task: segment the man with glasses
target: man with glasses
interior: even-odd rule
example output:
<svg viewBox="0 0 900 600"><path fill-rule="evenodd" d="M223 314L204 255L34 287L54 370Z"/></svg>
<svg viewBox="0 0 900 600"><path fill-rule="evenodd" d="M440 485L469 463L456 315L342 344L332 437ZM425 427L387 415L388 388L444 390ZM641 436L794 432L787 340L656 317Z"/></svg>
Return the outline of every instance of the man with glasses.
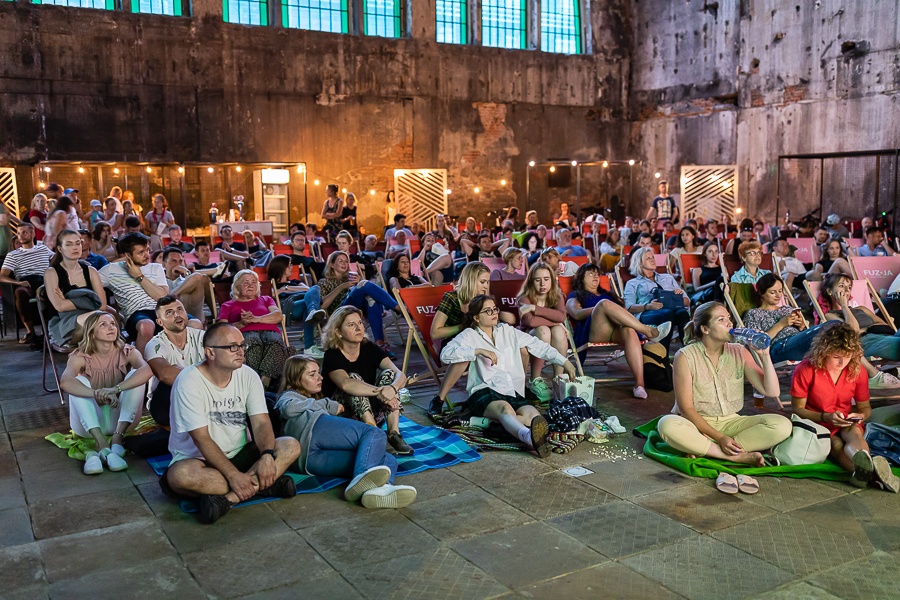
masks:
<svg viewBox="0 0 900 600"><path fill-rule="evenodd" d="M260 378L245 362L246 345L240 331L228 323L218 323L208 328L203 341L204 362L185 368L176 378L172 390L170 418L172 428L169 443L172 463L160 479L161 490L171 497L199 497L199 521L205 524L213 523L229 511L233 505L256 497L290 497L296 494L295 482L283 473L299 456L300 444L290 436L275 439ZM248 440L248 419L253 441Z"/></svg>

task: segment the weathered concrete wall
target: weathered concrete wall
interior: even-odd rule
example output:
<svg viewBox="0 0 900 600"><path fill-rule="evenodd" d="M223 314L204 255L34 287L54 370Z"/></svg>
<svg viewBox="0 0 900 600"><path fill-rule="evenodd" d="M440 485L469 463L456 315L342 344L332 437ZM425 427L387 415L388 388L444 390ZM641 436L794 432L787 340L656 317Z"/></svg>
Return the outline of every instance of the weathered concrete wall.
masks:
<svg viewBox="0 0 900 600"><path fill-rule="evenodd" d="M900 105L897 93L900 88L900 4L897 0L788 2L776 0L749 0L713 3L696 0L660 3L635 0L630 111L633 121L632 139L648 163L644 176L644 210L652 195L652 171L662 169L675 184L682 164L738 164L742 167L741 203L748 212L769 219L774 218L777 163L778 154L875 150L900 147ZM859 217L871 212L874 195L874 161L870 159L846 168L863 172L826 175L824 211ZM795 202L794 217L818 205L818 182L810 176L807 189L795 189L796 195L782 196L781 206ZM845 182L847 189L835 194L827 181ZM882 205L886 194L893 190L882 189Z"/></svg>
<svg viewBox="0 0 900 600"><path fill-rule="evenodd" d="M592 2L593 54L574 56L437 44L434 40L434 7L431 1L413 3L412 37L401 40L224 24L219 0L197 0L192 19L34 5L21 1L0 3L0 150L0 163L33 163L39 160L210 162L307 162L310 181L333 182L358 193L363 224L373 229L381 217L383 193L393 186L393 168L435 167L450 169L451 214L482 214L500 203L525 205L525 166L529 160L558 156L593 159L611 150L598 143L602 130L617 130L613 139L623 140L628 71L627 6L624 2ZM321 189L310 188L311 206L319 206ZM550 208L532 201L543 217ZM365 192L378 190L372 201Z"/></svg>

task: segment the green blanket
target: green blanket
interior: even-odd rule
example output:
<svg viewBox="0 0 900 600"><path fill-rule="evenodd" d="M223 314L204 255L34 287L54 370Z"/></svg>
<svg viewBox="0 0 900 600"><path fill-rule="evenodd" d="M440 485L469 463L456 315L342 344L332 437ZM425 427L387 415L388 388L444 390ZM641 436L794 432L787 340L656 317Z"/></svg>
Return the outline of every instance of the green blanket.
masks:
<svg viewBox="0 0 900 600"><path fill-rule="evenodd" d="M771 476L801 478L813 478L837 481L847 481L851 475L830 460L820 464L789 466L776 466L756 467L708 458L689 458L671 447L663 441L656 428L659 417L634 429L635 434L647 438L643 449L644 454L672 468L692 476L714 479L722 472L734 475L743 474L753 476ZM900 476L900 469L894 468L894 473Z"/></svg>

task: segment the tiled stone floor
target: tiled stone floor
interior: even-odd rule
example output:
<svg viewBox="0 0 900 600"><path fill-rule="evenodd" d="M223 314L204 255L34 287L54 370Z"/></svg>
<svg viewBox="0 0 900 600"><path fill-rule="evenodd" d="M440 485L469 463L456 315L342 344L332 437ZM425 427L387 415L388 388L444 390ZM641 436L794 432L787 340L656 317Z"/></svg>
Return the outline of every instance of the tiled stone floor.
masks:
<svg viewBox="0 0 900 600"><path fill-rule="evenodd" d="M607 446L629 454L613 462L596 446L584 444L568 455L554 455L544 461L522 453L487 452L479 462L408 476L401 481L418 487L419 501L404 510L375 512L344 502L338 490L238 509L213 526L202 526L162 495L145 462L130 456L128 471L89 478L80 473L80 465L42 438L50 432L68 430L68 408L39 388L40 356L6 339L0 348L0 598L255 598L259 599L452 598L584 598L813 599L897 597L896 570L900 557L900 496L811 480L763 479L758 496L726 496L714 490L712 481L692 479L633 453L643 442L626 433ZM672 395L653 392L647 401L631 400L622 362L605 367L592 363L588 373L611 382L598 390L598 405L630 428L671 409ZM426 385L414 391L414 403L424 407L435 389ZM594 473L574 479L561 471L570 466L583 465ZM410 406L406 415L424 423L421 408ZM425 371L416 354L410 372Z"/></svg>

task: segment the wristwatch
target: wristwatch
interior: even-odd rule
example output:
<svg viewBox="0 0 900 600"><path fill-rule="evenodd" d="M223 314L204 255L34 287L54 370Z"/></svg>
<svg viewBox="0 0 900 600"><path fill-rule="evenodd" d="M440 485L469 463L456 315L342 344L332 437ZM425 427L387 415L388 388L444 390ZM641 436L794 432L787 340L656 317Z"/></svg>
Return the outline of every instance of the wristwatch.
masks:
<svg viewBox="0 0 900 600"><path fill-rule="evenodd" d="M144 277L144 275L141 275L135 278L136 283L137 282L140 283L143 281Z"/></svg>
<svg viewBox="0 0 900 600"><path fill-rule="evenodd" d="M267 454L269 455L274 459L272 460L276 459L276 454L274 449L268 449L260 452L261 457Z"/></svg>

